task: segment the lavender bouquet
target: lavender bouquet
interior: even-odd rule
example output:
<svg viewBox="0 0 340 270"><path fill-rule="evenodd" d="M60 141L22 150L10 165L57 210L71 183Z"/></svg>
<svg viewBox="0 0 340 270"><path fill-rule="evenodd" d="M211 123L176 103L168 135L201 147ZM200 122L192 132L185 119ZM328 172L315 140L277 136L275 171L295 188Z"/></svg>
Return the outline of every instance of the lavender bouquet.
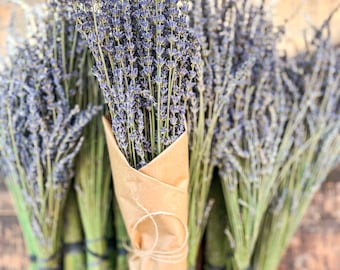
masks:
<svg viewBox="0 0 340 270"><path fill-rule="evenodd" d="M230 94L236 90L236 83L246 75L241 68L236 75L236 67L231 65L232 55L235 48L232 46L228 46L232 41L232 37L233 29L230 29L230 33L224 30L224 24L233 23L232 19L226 15L222 19L222 10L229 4L227 0L223 2L223 6L219 6L215 1L193 1L193 5L190 13L191 25L199 39L201 47L201 64L204 68L198 75L198 82L197 86L190 96L188 104L188 113L190 136L190 183L189 230L191 233L189 240L189 269L196 269L197 258L201 245L202 238L207 224L212 206L216 203L216 199L208 200L209 192L214 170L217 164L212 151L215 144L219 145L220 141L216 139L214 134L218 124L218 119L222 116L222 111L229 99ZM218 244L220 240L214 242Z"/></svg>
<svg viewBox="0 0 340 270"><path fill-rule="evenodd" d="M276 45L277 36L271 22L266 15L264 6L253 5L250 1L245 1L240 5L227 7L234 21L233 28L234 37L231 44L235 49L230 61L237 65L241 59L252 58L252 66L240 67L247 70L247 74L237 85L236 91L231 94L227 105L224 109L216 130L216 137L221 138L219 145L214 148L214 155L218 163L218 168L225 200L227 219L224 233L229 243L229 258L225 258L225 264L234 269L246 269L251 266L251 258L255 248L264 215L279 182L278 172L283 165L287 154L285 140L289 137L290 129L286 127L288 115L286 102L280 74L281 69L278 60Z"/></svg>
<svg viewBox="0 0 340 270"><path fill-rule="evenodd" d="M94 72L98 79L111 115L112 128L121 151L134 168L141 168L162 152L184 132L185 114L185 102L188 90L192 89L195 78L195 62L197 55L195 51L195 43L188 30L186 14L187 6L184 0L179 8L179 1L147 1L75 1L78 12L79 30L86 38L96 61Z"/></svg>
<svg viewBox="0 0 340 270"><path fill-rule="evenodd" d="M73 1L77 11L79 30L87 40L96 63L94 70L110 112L110 123L104 120L110 155L116 194L132 244L129 264L132 269L151 269L157 265L158 269L185 269L187 230L187 200L188 164L187 141L185 126L185 107L188 95L195 83L198 61L196 43L189 32L186 1Z"/></svg>
<svg viewBox="0 0 340 270"><path fill-rule="evenodd" d="M323 27L317 31L316 36L313 41L308 41L306 51L294 59L284 61L285 70L282 74L287 97L290 102L290 118L303 118L295 128L290 138L289 156L278 176L280 183L263 220L262 227L253 256L252 263L255 269L276 269L285 250L293 234L296 230L313 196L330 172L339 161L340 151L340 139L339 135L340 127L339 111L340 93L340 68L339 64L340 52L338 48L334 48L331 44L328 29L328 20Z"/></svg>
<svg viewBox="0 0 340 270"><path fill-rule="evenodd" d="M109 218L110 205L112 202L112 187L111 172L107 169L110 165L107 151L105 143L104 131L102 125L101 116L96 116L84 130L85 141L76 161L75 187L86 238L86 246L87 268L96 269L110 269L110 265L107 241L107 229ZM83 80L85 92L77 96L77 103L84 107L90 102L103 107L103 102L101 94L98 88L98 84L91 72L91 68L93 65L93 59L88 53L83 64L86 68L82 71L86 73L81 78L87 78ZM105 109L101 109L102 115Z"/></svg>
<svg viewBox="0 0 340 270"><path fill-rule="evenodd" d="M277 38L270 22L265 18L263 6L252 4L249 0L238 3L234 1L205 1L194 1L191 18L192 26L201 39L204 68L198 93L191 101L190 116L192 128L191 155L191 170L192 186L189 227L191 231L195 231L190 243L189 266L194 269L200 240L196 235L202 236L207 221L206 247L204 251L206 267L225 267L227 253L234 254L235 261L232 267L243 270L249 263L263 214L266 208L266 197L259 198L259 211L255 212L248 204L248 198L252 200L251 204L256 204L257 192L263 189L265 196L270 197L269 191L275 180L263 180L262 185L249 184L256 175L254 170L265 171L271 164L261 159L271 155L274 159L278 142L277 138L282 132L282 127L285 117L284 113L277 115L283 93L279 88L275 96L272 90L277 81L276 74L278 70L275 59L275 42ZM213 177L217 182L221 177L226 203L227 218L215 217L223 212L220 197L219 184L215 182L209 196L209 189L213 176L214 169L218 168L220 172ZM261 157L250 157L249 148L253 149L260 140L266 145ZM242 181L235 181L230 173L237 174L243 167L247 167L247 171L242 172ZM271 134L260 128L266 123L276 130ZM207 219L211 210L212 220ZM249 165L258 160L258 165ZM242 215L236 212L242 210Z"/></svg>
<svg viewBox="0 0 340 270"><path fill-rule="evenodd" d="M93 104L101 108L101 114L93 118L91 122L84 128L83 133L85 139L75 163L74 192L75 199L70 199L73 203L79 205L80 217L85 237L85 243L77 243L82 249L85 244L86 260L87 268L98 269L106 269L110 268L110 262L108 253L107 238L108 233L107 228L109 220L110 202L112 201L111 172L106 169L109 165L109 160L105 144L104 131L101 124L101 116L104 113L102 96L98 88L98 83L92 73L93 59L88 49L87 45L76 30L76 24L72 7L69 3L62 1L54 0L49 2L49 7L53 16L47 23L51 33L55 35L55 45L58 52L57 57L60 64L63 68L63 73L68 75L65 81L65 88L69 93L69 99L72 104L78 105L81 109L85 109L89 104ZM80 265L69 265L68 269L74 269ZM76 222L76 218L69 217L69 222Z"/></svg>
<svg viewBox="0 0 340 270"><path fill-rule="evenodd" d="M211 138L213 143L212 152L205 152L211 157L205 162L213 168L217 164L218 171L215 175L210 195L215 201L207 229L204 256L207 269L223 268L232 269L275 269L289 237L298 223L303 211L308 203L311 188L324 179L339 155L337 147L339 130L335 112L338 105L338 76L334 63L335 53L323 43L315 59L310 53L304 55L300 64L286 66L279 57L276 45L280 33L275 31L263 5L255 5L248 1L237 3L233 1L197 1L194 5L192 18L193 26L200 35L204 50L202 54L205 59L201 104L202 107L217 106L220 93L224 93L222 108L218 115L218 122L208 121L206 127L214 126ZM202 184L196 184L198 188L208 186L213 172L212 168ZM224 195L225 205L221 206L219 184L214 181L220 179ZM320 154L321 149L332 157L325 167L326 158ZM205 98L203 89L212 89L212 93ZM321 175L318 171L319 165L327 168ZM291 214L292 206L299 213L297 217ZM204 216L211 208L209 202L205 212L201 212ZM274 217L270 209L280 209ZM203 110L201 111L216 114L213 109ZM194 116L199 110L199 106L194 107ZM208 195L207 189L200 188L205 192L206 199ZM303 202L300 207L296 204L297 200ZM307 174L305 179L301 174L304 170ZM203 121L199 130L203 133ZM308 180L313 174L314 181ZM228 215L223 218L223 211ZM207 145L202 143L200 149ZM296 171L295 177L290 173ZM308 168L317 169L311 172ZM193 263L197 256L193 255Z"/></svg>
<svg viewBox="0 0 340 270"><path fill-rule="evenodd" d="M67 195L74 172L74 160L82 144L82 129L97 112L97 107L90 106L81 111L77 106L71 108L63 82L63 73L55 57L55 48L51 44L45 29L40 26L40 31L17 49L17 53L12 59L11 66L7 67L1 75L0 91L1 95L0 107L1 145L1 166L6 178L7 185L13 196L19 219L23 229L25 239L30 255L32 269L59 269L61 265L62 231L64 208Z"/></svg>

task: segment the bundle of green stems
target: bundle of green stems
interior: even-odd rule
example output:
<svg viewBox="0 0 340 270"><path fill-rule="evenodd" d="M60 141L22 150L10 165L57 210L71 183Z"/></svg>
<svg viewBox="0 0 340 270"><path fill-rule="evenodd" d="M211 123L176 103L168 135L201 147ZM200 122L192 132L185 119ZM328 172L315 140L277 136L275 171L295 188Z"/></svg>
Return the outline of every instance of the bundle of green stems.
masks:
<svg viewBox="0 0 340 270"><path fill-rule="evenodd" d="M112 200L111 174L108 154L106 148L104 133L100 114L92 120L85 128L83 133L85 137L85 140L76 161L75 188L85 235L85 246L88 269L109 269L110 264L107 243L107 227L110 207ZM91 69L93 65L90 54L86 54L84 61L80 66L82 70L80 72L86 80L83 81L83 91L76 95L75 103L85 108L90 101L96 105L102 105L103 103L96 79L92 76Z"/></svg>
<svg viewBox="0 0 340 270"><path fill-rule="evenodd" d="M65 207L64 223L63 232L63 270L86 270L86 259L84 249L84 237L79 210L78 204L75 191L71 186L67 199Z"/></svg>
<svg viewBox="0 0 340 270"><path fill-rule="evenodd" d="M107 253L107 229L109 205L112 200L111 178L101 124L100 115L88 124L82 133L86 139L75 162L75 169L74 173L69 172L69 180L75 175L74 184L71 179L64 194L61 209L66 207L64 217L62 211L53 218L57 219L52 223L58 223L58 242L51 256L39 255L41 253L49 250L36 244L36 236L30 220L30 213L25 210L25 199L20 192L20 186L14 185L14 181L10 180L10 173L6 177L9 189L15 198L19 216L23 229L29 253L39 258L32 257L31 267L34 269L44 264L50 267L59 267L62 253L64 254L63 263L63 269L86 269L85 258L88 267L99 269L110 269ZM93 63L90 54L75 29L76 25L70 16L70 12L54 5L51 0L47 7L47 16L36 18L35 29L39 29L40 33L32 33L38 37L28 42L28 51L35 50L35 54L43 58L47 67L59 66L56 75L60 75L60 86L56 86L65 93L65 98L71 107L75 106L81 109L86 109L90 104L102 107L102 101L98 89L98 85L91 72ZM47 69L40 71L41 80L51 75ZM23 171L21 177L24 184L26 182ZM85 120L80 124L84 126L89 119ZM38 41L43 46L35 46ZM83 239L83 226L86 240ZM62 247L61 238L63 238L64 244ZM65 217L65 226L62 225ZM19 80L13 75L14 80ZM66 166L64 172L68 172Z"/></svg>
<svg viewBox="0 0 340 270"><path fill-rule="evenodd" d="M70 34L61 30L59 38L61 47L61 58L63 65L65 74L72 74L69 80L65 82L65 87L71 94L69 98L71 103L85 109L90 104L98 106L102 108L101 112L83 129L84 142L76 159L74 183L75 192L69 196L76 196L77 200L73 200L73 203L78 203L82 228L84 232L83 250L86 252L86 264L88 269L109 269L113 267L115 263L112 259L116 256L108 253L108 243L109 239L108 235L112 235L113 227L108 227L110 214L108 212L113 210L111 206L113 199L111 175L109 160L105 142L104 133L101 120L101 116L105 114L102 96L98 83L92 72L94 61L90 52L75 29L76 25L72 17L72 11L68 9L68 6L56 1L56 6L55 15L63 18L61 21L55 20L61 27L61 29L71 29L73 38L70 40ZM126 235L122 229L123 225L119 214L117 212L113 218L118 219L118 227L115 228L117 232L117 245L121 245L122 239L126 239ZM127 265L126 256L118 255L121 269L126 269ZM75 51L82 49L76 58L72 57ZM77 216L69 217L75 219L69 223L76 223ZM66 269L74 269L75 265L69 265ZM72 89L77 89L76 93L72 95Z"/></svg>

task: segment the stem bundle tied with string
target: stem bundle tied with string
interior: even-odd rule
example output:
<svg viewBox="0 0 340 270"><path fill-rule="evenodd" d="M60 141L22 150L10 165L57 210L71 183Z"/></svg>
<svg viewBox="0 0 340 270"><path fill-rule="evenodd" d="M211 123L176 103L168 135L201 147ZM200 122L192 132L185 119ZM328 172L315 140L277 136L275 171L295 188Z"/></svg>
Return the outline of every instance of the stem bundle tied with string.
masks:
<svg viewBox="0 0 340 270"><path fill-rule="evenodd" d="M88 268L95 269L109 269L109 263L107 239L107 229L110 206L112 202L111 173L107 168L110 166L108 155L105 143L104 131L102 126L101 117L97 116L85 127L84 132L85 140L78 157L76 163L75 187L83 225L86 237L85 246ZM82 95L78 95L76 103L85 106L90 102L99 105L103 105L101 94L98 88L98 83L91 73L91 68L93 65L93 60L91 56L87 55L83 65L85 65L84 72L84 78L88 78L84 82L84 91Z"/></svg>
<svg viewBox="0 0 340 270"><path fill-rule="evenodd" d="M73 1L77 11L79 30L87 40L96 63L94 71L109 109L111 118L103 120L104 124L114 180L115 191L132 245L129 249L131 254L129 264L131 269L186 269L187 240L188 235L187 226L188 149L187 134L185 127L185 105L188 95L195 83L198 62L197 51L197 43L189 32L187 22L187 1L157 1L145 0L143 1Z"/></svg>

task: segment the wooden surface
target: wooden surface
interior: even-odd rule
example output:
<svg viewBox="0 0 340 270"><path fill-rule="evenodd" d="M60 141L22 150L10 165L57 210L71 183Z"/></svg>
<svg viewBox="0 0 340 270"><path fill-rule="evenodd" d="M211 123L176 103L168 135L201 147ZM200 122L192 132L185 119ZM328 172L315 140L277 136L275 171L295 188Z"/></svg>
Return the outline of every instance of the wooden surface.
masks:
<svg viewBox="0 0 340 270"><path fill-rule="evenodd" d="M276 25L286 24L286 29L285 36L282 40L280 47L288 52L289 55L293 55L300 52L305 48L305 36L309 37L314 36L314 32L313 27L319 28L323 23L336 8L336 7L340 5L340 0L265 0L269 3L272 3L272 11L273 19ZM330 22L331 28L332 40L334 44L340 44L340 33L339 29L340 23L340 9L333 16Z"/></svg>
<svg viewBox="0 0 340 270"><path fill-rule="evenodd" d="M324 183L320 192L317 193L304 219L302 224L292 240L284 258L282 262L281 270L340 270L340 167L330 175L329 180Z"/></svg>
<svg viewBox="0 0 340 270"><path fill-rule="evenodd" d="M0 270L23 270L27 269L27 258L23 241L22 236L21 230L18 224L15 212L12 206L12 202L9 193L5 189L3 182L0 181Z"/></svg>

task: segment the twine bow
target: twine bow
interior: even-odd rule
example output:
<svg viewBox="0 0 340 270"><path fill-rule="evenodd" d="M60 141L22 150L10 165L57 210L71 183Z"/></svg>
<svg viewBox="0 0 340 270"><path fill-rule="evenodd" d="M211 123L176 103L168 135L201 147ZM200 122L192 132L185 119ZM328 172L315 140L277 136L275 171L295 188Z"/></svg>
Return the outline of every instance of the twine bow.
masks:
<svg viewBox="0 0 340 270"><path fill-rule="evenodd" d="M125 243L123 243L124 248L130 252L133 257L144 258L149 258L157 262L172 264L176 264L182 262L186 258L188 251L187 245L189 234L188 229L185 223L177 216L173 213L164 211L160 211L150 212L144 207L140 203L136 202L139 207L146 213L137 220L132 229L132 233L136 232L139 225L145 220L150 219L154 227L155 231L155 239L151 248L146 250L143 250L138 247L133 247L129 246ZM157 216L166 216L171 217L177 220L181 225L185 233L185 236L183 241L178 247L168 251L157 250L157 246L160 238L159 227L155 218Z"/></svg>

